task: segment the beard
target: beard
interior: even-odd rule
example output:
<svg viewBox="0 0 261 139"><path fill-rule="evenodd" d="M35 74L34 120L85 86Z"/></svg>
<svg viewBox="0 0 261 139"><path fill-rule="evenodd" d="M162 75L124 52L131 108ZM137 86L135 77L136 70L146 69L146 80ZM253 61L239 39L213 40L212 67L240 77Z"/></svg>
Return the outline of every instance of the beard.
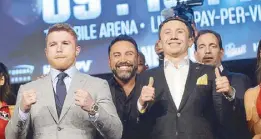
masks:
<svg viewBox="0 0 261 139"><path fill-rule="evenodd" d="M112 72L116 78L117 78L123 82L126 83L133 77L135 76L138 68L137 63L135 67L135 64L131 64L127 62L123 62L125 63L120 63L115 65L116 68L112 69ZM128 70L122 70L124 71L120 70L120 68L118 67L122 66L124 66L122 65L132 67Z"/></svg>

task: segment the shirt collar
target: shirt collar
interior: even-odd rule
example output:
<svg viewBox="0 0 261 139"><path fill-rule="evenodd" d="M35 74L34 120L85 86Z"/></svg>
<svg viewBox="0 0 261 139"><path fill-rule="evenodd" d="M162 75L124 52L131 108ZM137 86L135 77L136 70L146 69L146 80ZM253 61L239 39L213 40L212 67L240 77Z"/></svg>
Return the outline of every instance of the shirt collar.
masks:
<svg viewBox="0 0 261 139"><path fill-rule="evenodd" d="M74 65L72 66L63 72L65 73L69 76L68 77L72 78L76 72L77 70L75 66ZM62 72L56 69L52 68L51 68L50 72L53 82L55 79L56 77L57 79L58 74Z"/></svg>
<svg viewBox="0 0 261 139"><path fill-rule="evenodd" d="M185 59L183 59L179 62L178 67L181 67L189 65L189 59L187 55L186 57L183 58ZM170 65L174 65L171 61L166 58L164 58L164 66L165 68L169 66Z"/></svg>
<svg viewBox="0 0 261 139"><path fill-rule="evenodd" d="M220 72L223 72L224 68L222 65L222 63L219 67Z"/></svg>

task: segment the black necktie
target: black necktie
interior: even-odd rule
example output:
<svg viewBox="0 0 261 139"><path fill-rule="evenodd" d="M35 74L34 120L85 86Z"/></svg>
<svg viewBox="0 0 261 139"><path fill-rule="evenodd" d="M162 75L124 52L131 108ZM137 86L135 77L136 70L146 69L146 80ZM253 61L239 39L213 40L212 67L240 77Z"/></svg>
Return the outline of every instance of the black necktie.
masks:
<svg viewBox="0 0 261 139"><path fill-rule="evenodd" d="M56 94L60 103L60 110L58 112L58 116L59 116L64 103L65 98L67 93L66 86L63 80L64 80L64 79L67 75L66 73L62 72L60 73L59 73L57 77L58 77L58 80L56 86Z"/></svg>

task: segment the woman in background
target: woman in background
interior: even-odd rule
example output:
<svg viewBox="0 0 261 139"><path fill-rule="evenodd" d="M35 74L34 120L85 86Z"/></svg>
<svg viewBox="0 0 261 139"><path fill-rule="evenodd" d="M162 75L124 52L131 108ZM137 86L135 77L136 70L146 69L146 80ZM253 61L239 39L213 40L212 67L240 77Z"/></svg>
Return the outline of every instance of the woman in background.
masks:
<svg viewBox="0 0 261 139"><path fill-rule="evenodd" d="M253 139L261 139L261 39L259 42L257 54L257 81L258 85L257 86L246 91L244 98L244 102L245 106L246 114L247 119L249 128L251 132L255 135Z"/></svg>
<svg viewBox="0 0 261 139"><path fill-rule="evenodd" d="M15 97L11 92L10 75L9 77L8 71L5 65L4 64L0 62L0 139L5 139L5 134L4 136L5 130L5 128L10 118L13 111L14 106L15 102ZM12 104L13 106L10 105Z"/></svg>

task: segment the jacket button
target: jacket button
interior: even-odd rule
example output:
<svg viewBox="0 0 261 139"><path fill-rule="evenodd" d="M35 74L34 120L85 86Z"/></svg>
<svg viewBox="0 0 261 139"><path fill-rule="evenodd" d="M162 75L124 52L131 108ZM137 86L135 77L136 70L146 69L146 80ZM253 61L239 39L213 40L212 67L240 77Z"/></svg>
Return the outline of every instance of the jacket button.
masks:
<svg viewBox="0 0 261 139"><path fill-rule="evenodd" d="M104 123L97 122L97 125L99 129L102 129L104 125L102 124Z"/></svg>
<svg viewBox="0 0 261 139"><path fill-rule="evenodd" d="M182 115L179 113L177 113L177 117L180 117Z"/></svg>
<svg viewBox="0 0 261 139"><path fill-rule="evenodd" d="M61 127L57 127L57 130L60 131L63 129Z"/></svg>

